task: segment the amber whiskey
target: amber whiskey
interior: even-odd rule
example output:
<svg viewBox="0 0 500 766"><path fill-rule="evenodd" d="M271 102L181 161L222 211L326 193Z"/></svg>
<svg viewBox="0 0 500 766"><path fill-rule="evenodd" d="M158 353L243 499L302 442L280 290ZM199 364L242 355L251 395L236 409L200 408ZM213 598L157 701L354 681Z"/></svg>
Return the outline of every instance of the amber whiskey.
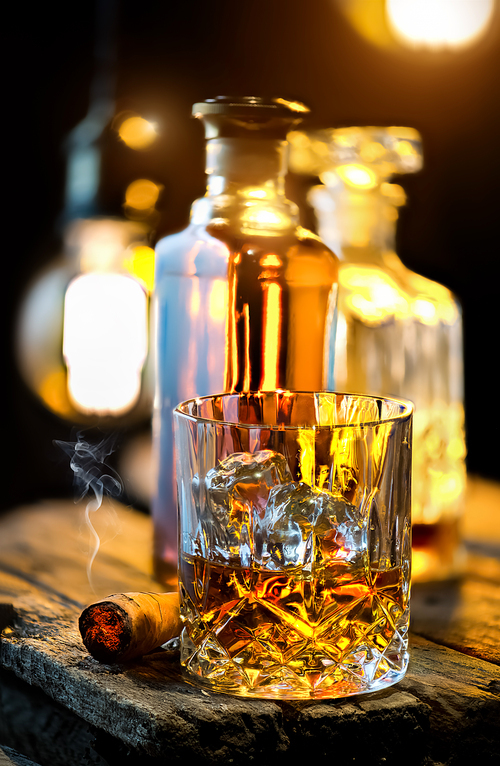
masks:
<svg viewBox="0 0 500 766"><path fill-rule="evenodd" d="M381 572L370 569L363 558L356 566L347 562L327 562L305 568L301 566L272 571L254 567L230 566L183 553L180 566L181 614L185 623L181 661L186 675L219 691L247 696L286 698L327 698L352 695L384 687L403 676L407 666L408 591L401 567Z"/></svg>

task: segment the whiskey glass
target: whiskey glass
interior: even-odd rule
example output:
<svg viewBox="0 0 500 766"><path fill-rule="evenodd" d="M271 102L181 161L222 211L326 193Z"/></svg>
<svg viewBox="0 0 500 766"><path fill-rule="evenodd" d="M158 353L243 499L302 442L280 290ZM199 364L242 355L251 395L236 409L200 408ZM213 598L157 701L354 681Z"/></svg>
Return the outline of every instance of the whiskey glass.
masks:
<svg viewBox="0 0 500 766"><path fill-rule="evenodd" d="M401 399L326 392L296 392L281 390L268 392L228 393L184 401L173 411L179 519L179 584L182 618L181 663L185 679L215 691L256 698L315 699L343 697L382 689L401 680L407 669L411 550L411 468L412 404Z"/></svg>

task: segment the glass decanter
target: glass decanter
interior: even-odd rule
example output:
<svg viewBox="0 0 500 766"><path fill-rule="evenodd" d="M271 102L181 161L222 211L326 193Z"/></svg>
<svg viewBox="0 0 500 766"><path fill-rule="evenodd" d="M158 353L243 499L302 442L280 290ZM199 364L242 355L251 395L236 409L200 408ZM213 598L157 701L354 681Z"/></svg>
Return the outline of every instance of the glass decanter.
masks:
<svg viewBox="0 0 500 766"><path fill-rule="evenodd" d="M249 391L285 389L318 390L326 386L328 358L333 348L339 260L315 235L299 226L297 206L285 198L284 189L286 134L308 110L303 105L278 99L266 101L252 96L235 99L220 97L193 105L193 115L203 120L205 126L207 187L206 195L193 204L189 226L181 232L165 237L157 244L154 301L154 321L156 329L156 390L153 424L153 435L156 490L152 506L154 526L154 557L156 576L167 582L176 577L177 555L177 518L173 450L172 411L179 402L198 396L225 391Z"/></svg>
<svg viewBox="0 0 500 766"><path fill-rule="evenodd" d="M459 525L463 509L466 479L463 386L462 316L457 299L447 288L406 268L394 250L398 208L406 202L402 187L388 181L393 175L418 171L422 165L421 139L417 131L409 128L350 127L307 133L296 131L290 134L290 168L296 172L319 176L323 184L310 189L309 200L315 212L320 237L338 253L340 260L338 317L334 367L329 370L328 386L338 391L402 396L415 404L414 423L412 520L414 580L435 580L457 575L465 555L460 540Z"/></svg>

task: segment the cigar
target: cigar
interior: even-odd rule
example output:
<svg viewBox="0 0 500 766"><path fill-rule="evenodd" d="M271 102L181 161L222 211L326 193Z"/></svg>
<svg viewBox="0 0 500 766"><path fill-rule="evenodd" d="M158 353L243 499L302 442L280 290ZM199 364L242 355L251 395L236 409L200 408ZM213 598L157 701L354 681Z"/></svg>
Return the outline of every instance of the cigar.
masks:
<svg viewBox="0 0 500 766"><path fill-rule="evenodd" d="M105 663L123 662L143 655L159 647L170 639L180 635L181 628L178 593L138 593L113 594L87 607L79 617L79 627L84 645L94 658Z"/></svg>

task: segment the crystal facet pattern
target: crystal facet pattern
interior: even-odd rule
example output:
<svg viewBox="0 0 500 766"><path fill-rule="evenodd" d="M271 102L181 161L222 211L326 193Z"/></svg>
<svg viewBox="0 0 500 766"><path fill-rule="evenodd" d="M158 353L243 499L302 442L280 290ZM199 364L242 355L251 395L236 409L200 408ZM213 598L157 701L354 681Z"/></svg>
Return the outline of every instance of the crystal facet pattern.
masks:
<svg viewBox="0 0 500 766"><path fill-rule="evenodd" d="M316 699L342 697L381 689L402 679L407 667L410 575L411 406L399 401L328 393L261 392L207 397L182 404L174 411L180 527L179 571L182 619L181 662L186 678L214 690L244 696L283 699Z"/></svg>

